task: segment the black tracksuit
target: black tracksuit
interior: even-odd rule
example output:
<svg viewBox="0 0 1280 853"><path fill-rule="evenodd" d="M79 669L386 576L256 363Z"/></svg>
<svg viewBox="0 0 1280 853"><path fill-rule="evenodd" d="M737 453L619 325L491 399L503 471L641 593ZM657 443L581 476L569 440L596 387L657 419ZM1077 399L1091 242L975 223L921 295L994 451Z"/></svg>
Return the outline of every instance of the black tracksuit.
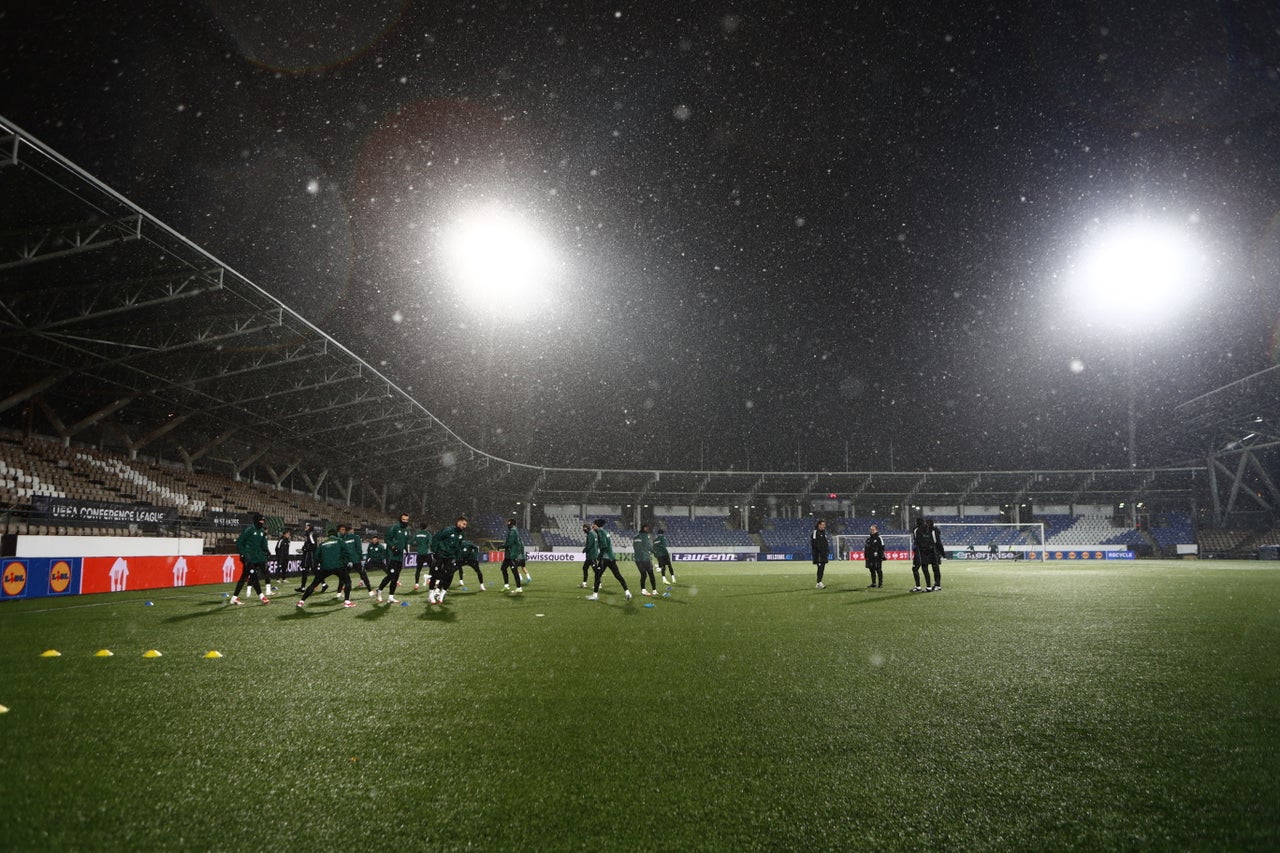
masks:
<svg viewBox="0 0 1280 853"><path fill-rule="evenodd" d="M826 564L829 558L830 549L828 537L826 530L815 526L811 536L811 543L812 561L817 567L817 582L822 583Z"/></svg>
<svg viewBox="0 0 1280 853"><path fill-rule="evenodd" d="M916 587L920 586L920 571L924 572L924 588L928 590L932 585L930 578L930 567L935 561L933 536L926 524L920 523L913 529L913 543L915 554L913 562L913 573Z"/></svg>
<svg viewBox="0 0 1280 853"><path fill-rule="evenodd" d="M874 532L869 534L864 545L864 552L865 564L871 574L871 587L883 587L882 565L885 558L885 550L883 541L878 532Z"/></svg>

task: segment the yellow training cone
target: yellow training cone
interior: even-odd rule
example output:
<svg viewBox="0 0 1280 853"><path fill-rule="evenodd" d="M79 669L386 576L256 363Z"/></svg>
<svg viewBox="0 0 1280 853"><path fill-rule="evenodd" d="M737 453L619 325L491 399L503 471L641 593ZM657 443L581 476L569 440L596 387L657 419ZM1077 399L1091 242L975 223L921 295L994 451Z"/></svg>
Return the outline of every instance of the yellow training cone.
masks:
<svg viewBox="0 0 1280 853"><path fill-rule="evenodd" d="M157 650L153 649L145 652L142 656L145 658L157 658L162 656L162 653Z"/></svg>
<svg viewBox="0 0 1280 853"><path fill-rule="evenodd" d="M40 657L51 658L61 656L61 654L58 650L50 649L41 653Z"/></svg>
<svg viewBox="0 0 1280 853"><path fill-rule="evenodd" d="M9 708L5 706L1 705L0 706L0 714L7 713L9 710Z"/></svg>
<svg viewBox="0 0 1280 853"><path fill-rule="evenodd" d="M95 657L109 657L114 655L110 650L106 649L101 649L94 654Z"/></svg>
<svg viewBox="0 0 1280 853"><path fill-rule="evenodd" d="M213 659L222 658L223 656L221 653L215 650L211 650L206 654L204 656L205 659Z"/></svg>

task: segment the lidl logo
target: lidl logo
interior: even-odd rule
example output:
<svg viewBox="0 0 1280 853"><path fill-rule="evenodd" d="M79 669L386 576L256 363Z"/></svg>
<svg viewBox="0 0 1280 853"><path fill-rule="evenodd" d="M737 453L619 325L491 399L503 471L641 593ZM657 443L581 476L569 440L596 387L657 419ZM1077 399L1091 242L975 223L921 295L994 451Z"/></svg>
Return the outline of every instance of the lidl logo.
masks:
<svg viewBox="0 0 1280 853"><path fill-rule="evenodd" d="M49 577L49 589L55 594L66 592L70 585L72 574L70 565L65 561L56 561L51 565Z"/></svg>
<svg viewBox="0 0 1280 853"><path fill-rule="evenodd" d="M11 562L5 566L3 577L3 591L6 596L18 596L24 591L27 581L27 568L22 562Z"/></svg>

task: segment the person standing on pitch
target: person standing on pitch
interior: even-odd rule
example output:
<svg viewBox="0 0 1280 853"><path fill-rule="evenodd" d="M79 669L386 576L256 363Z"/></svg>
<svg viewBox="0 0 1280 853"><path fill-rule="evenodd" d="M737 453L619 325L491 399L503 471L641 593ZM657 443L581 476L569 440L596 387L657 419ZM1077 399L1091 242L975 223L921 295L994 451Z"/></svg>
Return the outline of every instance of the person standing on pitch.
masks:
<svg viewBox="0 0 1280 853"><path fill-rule="evenodd" d="M412 549L416 556L413 590L419 590L422 575L426 573L428 585L430 587L433 559L431 551L432 534L424 521L414 535L411 544Z"/></svg>
<svg viewBox="0 0 1280 853"><path fill-rule="evenodd" d="M403 565L403 559L399 562L390 559L386 564L384 577L376 591L371 590L370 596L376 595L379 604L383 601L382 591L388 589L388 603L397 603L395 596L398 586ZM389 552L388 545L383 544L379 546L385 559ZM371 544L370 552L372 560L373 547ZM377 542L377 537L372 541Z"/></svg>
<svg viewBox="0 0 1280 853"><path fill-rule="evenodd" d="M912 539L912 568L914 585L911 591L916 592L922 591L920 584L919 570L921 565L920 558L920 552L917 542L918 537L923 526L923 518L917 518L913 526L911 535Z"/></svg>
<svg viewBox="0 0 1280 853"><path fill-rule="evenodd" d="M466 588L464 577L464 567L468 566L472 567L476 574L480 590L485 592L486 588L484 582L479 557L479 548L473 541L463 539L462 550L458 565L458 578L462 588Z"/></svg>
<svg viewBox="0 0 1280 853"><path fill-rule="evenodd" d="M933 544L932 535L924 518L917 518L913 531L913 574L916 585L912 588L911 592L931 591L932 587L930 579L930 567L933 561ZM924 573L924 587L920 585L919 569Z"/></svg>
<svg viewBox="0 0 1280 853"><path fill-rule="evenodd" d="M665 537L665 529L659 528L652 541L652 551L657 560L659 573L664 584L676 584L676 579L670 552ZM668 572L670 576L669 581L667 576Z"/></svg>
<svg viewBox="0 0 1280 853"><path fill-rule="evenodd" d="M931 563L933 570L933 585L930 591L941 591L941 584L940 565L944 555L944 547L940 531L933 519L930 519L926 522L933 548Z"/></svg>
<svg viewBox="0 0 1280 853"><path fill-rule="evenodd" d="M386 545L380 541L379 537L375 535L371 539L366 551L364 565L362 572L367 581L369 570L384 571L384 577L381 584L376 590L367 582L369 598L377 595L381 601L381 590L387 583L387 579L390 574L388 566L388 550Z"/></svg>
<svg viewBox="0 0 1280 853"><path fill-rule="evenodd" d="M341 523L338 528L339 538L343 543L348 573L357 572L360 576L365 589L371 589L368 578L363 566L363 546L359 536L353 528Z"/></svg>
<svg viewBox="0 0 1280 853"><path fill-rule="evenodd" d="M657 593L657 584L653 567L653 547L650 534L650 525L642 524L639 533L633 539L634 559L640 574L641 593L646 597ZM652 590L652 594L646 587L646 579Z"/></svg>
<svg viewBox="0 0 1280 853"><path fill-rule="evenodd" d="M592 555L594 551L598 555L595 544L594 533L590 525L583 523L582 528L586 541L583 548L584 558L582 566L582 573L583 579L581 584L581 588L587 588L588 584L588 571L593 568L597 557Z"/></svg>
<svg viewBox="0 0 1280 853"><path fill-rule="evenodd" d="M277 566L276 573L276 577L283 580L287 575L290 559L290 553L292 545L292 531L286 527L282 532L275 548L275 554Z"/></svg>
<svg viewBox="0 0 1280 853"><path fill-rule="evenodd" d="M305 591L308 574L316 570L317 564L317 550L319 538L312 522L305 522L301 552L301 575L299 581L299 587L295 590L300 593Z"/></svg>
<svg viewBox="0 0 1280 853"><path fill-rule="evenodd" d="M871 574L871 581L869 588L883 587L883 580L882 565L885 558L885 547L876 525L871 525L868 536L864 545L864 554L865 564Z"/></svg>
<svg viewBox="0 0 1280 853"><path fill-rule="evenodd" d="M818 519L811 534L811 561L817 566L817 578L816 589L825 589L823 581L825 567L829 559L830 549L825 520Z"/></svg>
<svg viewBox="0 0 1280 853"><path fill-rule="evenodd" d="M394 571L398 582L400 572L403 568L404 554L408 547L413 534L409 525L409 515L403 512L398 516L398 521L390 526L386 532L385 540L388 551L388 573ZM395 587L392 587L391 601L394 601L394 593Z"/></svg>
<svg viewBox="0 0 1280 853"><path fill-rule="evenodd" d="M593 524L592 529L596 542L596 550L598 555L595 565L595 575L593 592L588 600L598 600L598 595L604 571L607 567L619 582L623 589L626 600L631 600L632 595L618 566L609 535L605 528L606 521L598 518Z"/></svg>
<svg viewBox="0 0 1280 853"><path fill-rule="evenodd" d="M465 516L459 516L452 526L444 528L435 534L432 540L432 550L434 564L428 600L428 604L442 604L452 582L453 576L463 556L463 544L468 521Z"/></svg>
<svg viewBox="0 0 1280 853"><path fill-rule="evenodd" d="M306 601L322 583L323 579L329 574L337 575L342 593L345 597L344 607L353 607L356 603L350 600L351 588L351 580L349 576L346 549L336 530L331 526L327 531L327 537L318 544L318 557L319 567L310 585L306 588L297 604L299 608L304 607Z"/></svg>
<svg viewBox="0 0 1280 853"><path fill-rule="evenodd" d="M242 569L230 600L232 605L242 605L239 596L247 582L257 595L262 604L269 604L270 600L265 591L268 587L266 575L269 556L268 541L264 531L265 519L263 515L256 513L252 517L252 524L246 527L237 539L236 546Z"/></svg>
<svg viewBox="0 0 1280 853"><path fill-rule="evenodd" d="M507 531L504 546L504 557L501 568L504 584L504 591L509 591L508 568L513 569L516 586L515 595L523 592L521 573L526 563L526 553L515 518L507 519Z"/></svg>

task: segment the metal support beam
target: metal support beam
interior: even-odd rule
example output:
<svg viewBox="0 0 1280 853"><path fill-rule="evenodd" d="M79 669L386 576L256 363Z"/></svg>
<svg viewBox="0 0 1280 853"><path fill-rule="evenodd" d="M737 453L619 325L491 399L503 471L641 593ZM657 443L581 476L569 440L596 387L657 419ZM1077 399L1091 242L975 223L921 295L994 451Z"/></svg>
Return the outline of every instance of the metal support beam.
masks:
<svg viewBox="0 0 1280 853"><path fill-rule="evenodd" d="M292 473L296 470L301 463L301 457L292 462L278 475L273 474L277 487L282 488L284 480Z"/></svg>
<svg viewBox="0 0 1280 853"><path fill-rule="evenodd" d="M269 445L263 447L242 462L237 463L233 462L233 469L235 473L235 479L239 482L241 474L268 453L271 448Z"/></svg>
<svg viewBox="0 0 1280 853"><path fill-rule="evenodd" d="M193 452L188 452L184 447L179 447L179 452L186 466L189 471L193 469L193 463L203 457L230 438L238 431L239 427L232 426Z"/></svg>
<svg viewBox="0 0 1280 853"><path fill-rule="evenodd" d="M68 433L66 426L54 411L42 397L36 397L35 402L36 406L54 428L57 435L66 440Z"/></svg>
<svg viewBox="0 0 1280 853"><path fill-rule="evenodd" d="M66 433L67 437L73 436L98 423L105 418L131 404L137 399L137 395L129 395L118 399L86 417L69 428Z"/></svg>
<svg viewBox="0 0 1280 853"><path fill-rule="evenodd" d="M1212 515L1215 527L1220 527L1224 526L1224 515L1220 500L1216 468L1217 468L1216 459L1210 455L1206 460L1206 466L1209 483L1209 492L1212 504Z"/></svg>
<svg viewBox="0 0 1280 853"><path fill-rule="evenodd" d="M42 379L0 401L0 412L3 412L33 397L50 388L71 374L70 370L63 369L54 372Z"/></svg>
<svg viewBox="0 0 1280 853"><path fill-rule="evenodd" d="M0 135L0 167L17 165L19 161L19 153L20 137L14 133L5 133Z"/></svg>
<svg viewBox="0 0 1280 853"><path fill-rule="evenodd" d="M46 333L112 317L172 304L180 300L207 297L210 292L222 289L215 279L210 282L210 273L188 273L181 276L171 275L143 282L129 282L115 290L106 285L83 286L83 292L77 291L74 305L69 298L57 298L59 291L39 291L8 296L4 304L15 316L21 313L23 321L10 332L19 336Z"/></svg>
<svg viewBox="0 0 1280 853"><path fill-rule="evenodd" d="M1270 497L1270 502L1266 504L1270 509L1274 510L1276 506L1280 506L1280 494L1277 490L1276 484L1261 463L1252 447L1247 453L1249 457L1251 466L1255 471L1262 481L1267 490Z"/></svg>
<svg viewBox="0 0 1280 853"><path fill-rule="evenodd" d="M304 482L311 491L312 496L318 499L321 497L320 490L326 479L329 473L329 469L323 469L314 481L311 478L307 473L303 472L302 475Z"/></svg>
<svg viewBox="0 0 1280 853"><path fill-rule="evenodd" d="M135 459L137 451L187 422L196 413L188 412L174 417L149 432L136 441L132 441L128 445L131 454Z"/></svg>
<svg viewBox="0 0 1280 853"><path fill-rule="evenodd" d="M139 213L122 217L30 230L25 232L0 236L0 270L25 266L35 263L108 247L122 242L140 239L143 218Z"/></svg>

